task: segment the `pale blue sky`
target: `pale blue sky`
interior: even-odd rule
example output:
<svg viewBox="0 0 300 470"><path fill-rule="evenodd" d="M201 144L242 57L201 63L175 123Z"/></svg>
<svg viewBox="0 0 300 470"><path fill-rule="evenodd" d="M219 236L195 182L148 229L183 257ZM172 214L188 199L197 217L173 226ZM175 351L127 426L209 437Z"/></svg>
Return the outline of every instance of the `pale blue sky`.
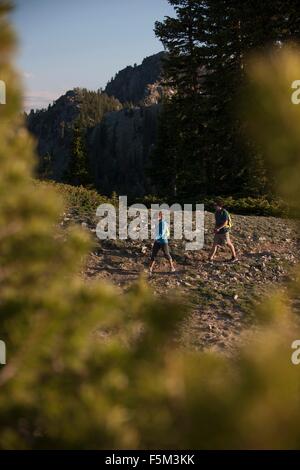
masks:
<svg viewBox="0 0 300 470"><path fill-rule="evenodd" d="M20 40L17 64L23 75L25 88L25 108L27 109L46 106L66 91L77 86L92 89L104 87L109 79L118 71L128 65L138 64L146 57L164 49L153 33L154 21L163 19L166 14L172 16L173 9L166 0L15 0L16 9L12 16L14 26Z"/></svg>

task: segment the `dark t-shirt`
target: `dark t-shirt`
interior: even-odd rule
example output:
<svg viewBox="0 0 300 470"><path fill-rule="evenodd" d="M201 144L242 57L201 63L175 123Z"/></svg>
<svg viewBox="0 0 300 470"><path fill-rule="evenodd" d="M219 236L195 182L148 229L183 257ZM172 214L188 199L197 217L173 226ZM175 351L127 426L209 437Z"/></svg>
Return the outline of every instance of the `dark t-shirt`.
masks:
<svg viewBox="0 0 300 470"><path fill-rule="evenodd" d="M228 223L229 219L229 215L228 212L224 209L223 209L219 211L216 211L215 215L216 225L217 228L222 225L227 221ZM226 233L231 229L228 227L223 227L218 233L222 234Z"/></svg>

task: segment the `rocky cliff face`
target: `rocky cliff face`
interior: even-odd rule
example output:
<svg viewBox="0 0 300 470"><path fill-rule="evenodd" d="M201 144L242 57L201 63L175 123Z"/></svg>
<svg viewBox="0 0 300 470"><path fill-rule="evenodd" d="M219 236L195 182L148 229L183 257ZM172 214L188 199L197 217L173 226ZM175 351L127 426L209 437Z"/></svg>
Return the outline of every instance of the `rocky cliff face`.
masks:
<svg viewBox="0 0 300 470"><path fill-rule="evenodd" d="M27 122L28 128L37 138L38 145L37 150L40 157L40 165L45 171L45 163L48 163L47 176L60 181L68 168L70 160L70 150L74 135L74 127L79 126L85 132L87 129L92 128L100 122L106 112L122 109L121 103L113 97L109 97L100 90L92 92L85 89L75 88L62 96L46 109L32 112L28 115ZM44 171L40 172L45 176Z"/></svg>
<svg viewBox="0 0 300 470"><path fill-rule="evenodd" d="M148 95L148 85L151 85L160 80L162 69L162 60L165 55L164 51L151 56L144 59L141 65L137 66L129 66L117 73L114 79L113 79L106 85L105 92L110 96L114 96L122 103L130 102L136 105L144 104L144 100Z"/></svg>
<svg viewBox="0 0 300 470"><path fill-rule="evenodd" d="M91 169L91 178L99 191L105 194L110 194L114 191L132 196L141 196L150 191L150 184L146 175L151 153L156 141L158 117L161 99L165 91L160 80L161 68L161 63L164 53L159 53L145 59L140 66L128 67L117 74L114 80L107 85L105 93L76 89L68 92L47 109L30 113L27 120L29 130L37 137L40 160L41 174L57 181L62 181L69 167L74 125L79 120L86 133L88 157ZM139 106L122 107L121 103L138 103Z"/></svg>
<svg viewBox="0 0 300 470"><path fill-rule="evenodd" d="M102 123L95 127L89 136L90 155L92 172L95 179L95 183L100 192L106 194L110 194L113 190L120 194L127 195L131 197L140 196L150 192L151 187L146 170L149 164L150 154L153 149L156 139L158 116L160 105L152 105L154 106L127 109L117 112L108 113L105 117Z"/></svg>

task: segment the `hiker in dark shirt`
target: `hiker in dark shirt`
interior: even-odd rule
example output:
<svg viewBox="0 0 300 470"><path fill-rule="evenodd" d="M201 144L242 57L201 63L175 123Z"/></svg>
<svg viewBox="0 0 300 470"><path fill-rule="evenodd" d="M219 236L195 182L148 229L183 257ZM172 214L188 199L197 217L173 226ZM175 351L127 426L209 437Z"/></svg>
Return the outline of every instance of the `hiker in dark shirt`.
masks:
<svg viewBox="0 0 300 470"><path fill-rule="evenodd" d="M228 246L230 250L232 255L231 262L237 261L236 251L232 242L230 238L231 218L228 212L224 209L223 204L219 199L215 204L215 221L214 240L212 248L209 257L212 262L217 252L219 246Z"/></svg>
<svg viewBox="0 0 300 470"><path fill-rule="evenodd" d="M163 215L160 210L158 218L158 223L156 227L156 232L155 241L153 245L150 263L150 269L149 267L150 274L152 274L155 263L156 256L160 250L162 250L166 259L168 260L170 267L171 272L175 272L175 269L171 255L170 255L168 242L169 234L169 228L167 222L163 219Z"/></svg>

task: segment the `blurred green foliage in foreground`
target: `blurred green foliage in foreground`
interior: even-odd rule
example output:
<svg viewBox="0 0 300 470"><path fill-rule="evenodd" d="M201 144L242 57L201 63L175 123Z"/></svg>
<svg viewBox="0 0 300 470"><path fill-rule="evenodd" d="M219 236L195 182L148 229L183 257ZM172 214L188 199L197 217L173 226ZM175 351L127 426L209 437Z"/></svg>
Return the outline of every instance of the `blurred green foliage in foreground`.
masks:
<svg viewBox="0 0 300 470"><path fill-rule="evenodd" d="M117 295L112 285L96 284L86 285L77 274L89 247L89 241L80 229L70 229L67 239L60 231L57 222L63 209L55 190L32 184L31 173L34 161L32 140L17 118L20 105L19 83L9 63L14 38L4 18L7 10L2 0L0 6L0 75L7 83L7 105L0 108L0 295L1 337L7 344L7 365L0 368L0 448L34 448L300 448L300 367L291 364L291 342L300 336L291 312L288 299L279 295L260 308L261 331L231 359L211 354L199 354L179 351L173 344L174 330L185 313L185 308L177 301L157 300L142 282L125 295ZM300 148L300 107L292 105L289 97L291 81L300 77L299 53L282 50L276 55L253 62L250 71L254 115L247 114L274 166L278 180L278 190L287 200L300 201L299 186ZM299 282L290 288L291 297L299 294Z"/></svg>

